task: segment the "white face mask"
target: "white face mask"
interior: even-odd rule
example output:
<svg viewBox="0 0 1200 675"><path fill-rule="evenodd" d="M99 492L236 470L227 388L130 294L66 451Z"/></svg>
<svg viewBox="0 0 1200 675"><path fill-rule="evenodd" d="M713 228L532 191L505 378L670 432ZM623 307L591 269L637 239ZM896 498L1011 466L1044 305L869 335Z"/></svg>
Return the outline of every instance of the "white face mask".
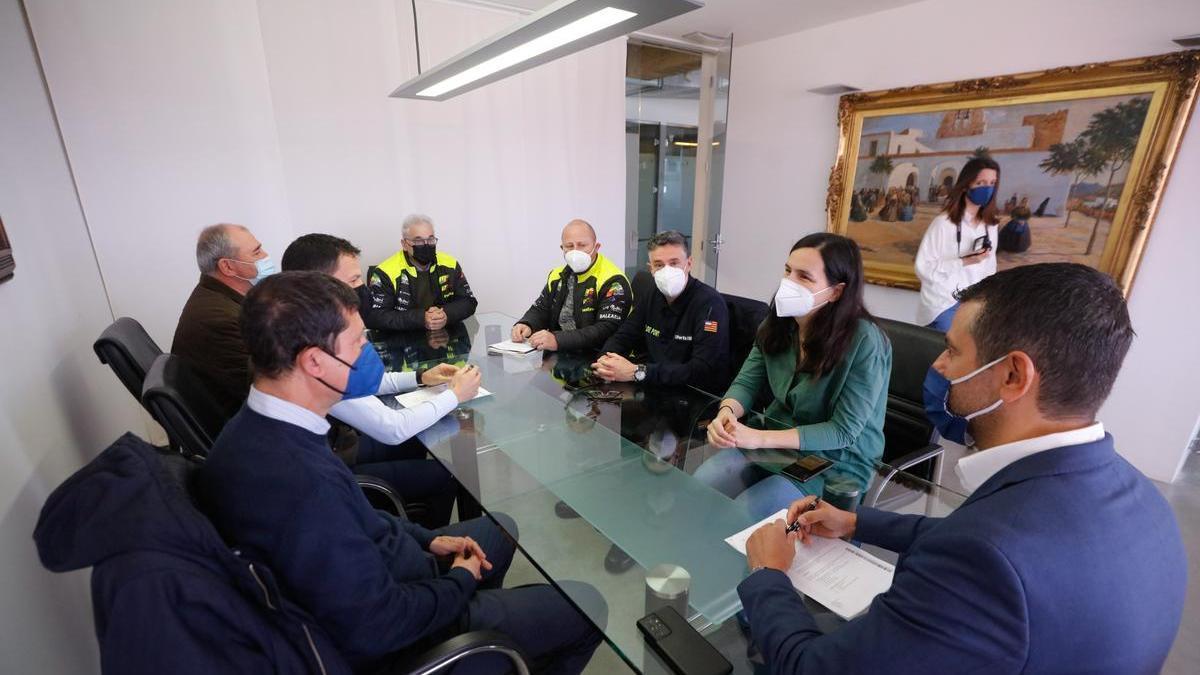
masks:
<svg viewBox="0 0 1200 675"><path fill-rule="evenodd" d="M782 278L775 297L776 314L780 317L804 317L827 302L815 306L815 296L830 290L833 285L814 293L802 285L787 278Z"/></svg>
<svg viewBox="0 0 1200 675"><path fill-rule="evenodd" d="M588 270L592 263L591 254L577 249L564 252L564 258L569 267L578 275Z"/></svg>
<svg viewBox="0 0 1200 675"><path fill-rule="evenodd" d="M656 271L653 275L656 286L663 295L670 299L678 297L683 291L687 281L688 276L686 272L679 268L670 266L666 266Z"/></svg>
<svg viewBox="0 0 1200 675"><path fill-rule="evenodd" d="M949 381L951 386L963 383L971 379L1006 359L1008 355L1006 354L961 377ZM972 413L961 415L962 418L968 422L976 418L989 413L997 409L1004 403L1003 399L998 399L992 404ZM947 392L946 411L952 415L958 415L948 408L949 388Z"/></svg>

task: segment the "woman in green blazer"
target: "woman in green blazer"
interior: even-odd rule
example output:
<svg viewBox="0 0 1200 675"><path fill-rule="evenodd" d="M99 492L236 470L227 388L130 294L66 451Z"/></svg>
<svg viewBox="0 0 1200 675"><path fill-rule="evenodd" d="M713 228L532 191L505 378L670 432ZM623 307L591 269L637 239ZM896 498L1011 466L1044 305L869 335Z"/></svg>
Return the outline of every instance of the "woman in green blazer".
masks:
<svg viewBox="0 0 1200 675"><path fill-rule="evenodd" d="M748 459L743 451L767 448L797 451L797 457L814 454L836 462L832 471L855 483L864 495L884 448L883 428L891 363L891 345L863 304L863 262L857 245L852 239L824 232L805 236L792 247L768 318L760 325L755 345L721 404L718 414L708 428L708 439L714 446L726 448L699 467L695 476L744 504L758 517L766 517L806 494L821 495L827 473L799 484ZM771 401L763 412L782 430L757 430L739 422L762 392L769 389Z"/></svg>

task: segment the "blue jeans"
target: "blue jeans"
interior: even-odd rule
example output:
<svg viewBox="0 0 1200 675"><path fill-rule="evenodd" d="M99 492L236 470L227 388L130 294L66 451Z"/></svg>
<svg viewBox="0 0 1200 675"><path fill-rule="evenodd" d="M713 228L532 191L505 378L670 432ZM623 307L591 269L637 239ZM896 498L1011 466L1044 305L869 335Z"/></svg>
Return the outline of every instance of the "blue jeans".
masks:
<svg viewBox="0 0 1200 675"><path fill-rule="evenodd" d="M937 316L927 327L937 330L943 333L948 332L954 317L959 307L959 303L956 302Z"/></svg>
<svg viewBox="0 0 1200 675"><path fill-rule="evenodd" d="M824 481L818 476L802 484L798 484L781 475L777 475L752 462L739 449L726 449L716 454L699 466L693 476L741 504L745 505L753 517L761 519L787 507L793 501L808 495L822 495Z"/></svg>

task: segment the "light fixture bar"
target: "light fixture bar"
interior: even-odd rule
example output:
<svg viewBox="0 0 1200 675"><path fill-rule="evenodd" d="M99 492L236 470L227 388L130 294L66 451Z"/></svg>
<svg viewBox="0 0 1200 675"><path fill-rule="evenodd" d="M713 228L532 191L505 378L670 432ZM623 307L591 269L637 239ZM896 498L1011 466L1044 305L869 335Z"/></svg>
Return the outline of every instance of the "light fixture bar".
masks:
<svg viewBox="0 0 1200 675"><path fill-rule="evenodd" d="M702 6L698 0L560 0L518 22L515 26L475 46L403 84L392 93L391 97L427 100L444 100L560 57L640 29Z"/></svg>
<svg viewBox="0 0 1200 675"><path fill-rule="evenodd" d="M418 92L417 96L431 98L444 94L566 44L634 17L636 13L611 7L606 7L560 28L545 34Z"/></svg>

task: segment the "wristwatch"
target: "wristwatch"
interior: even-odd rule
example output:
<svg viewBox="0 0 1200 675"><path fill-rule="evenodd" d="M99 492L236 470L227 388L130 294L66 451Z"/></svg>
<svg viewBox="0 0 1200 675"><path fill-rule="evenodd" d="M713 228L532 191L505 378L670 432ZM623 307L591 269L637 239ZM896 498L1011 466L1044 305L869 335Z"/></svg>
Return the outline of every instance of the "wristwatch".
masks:
<svg viewBox="0 0 1200 675"><path fill-rule="evenodd" d="M646 365L642 364L636 366L634 377L635 382L641 382L645 380L646 374Z"/></svg>

